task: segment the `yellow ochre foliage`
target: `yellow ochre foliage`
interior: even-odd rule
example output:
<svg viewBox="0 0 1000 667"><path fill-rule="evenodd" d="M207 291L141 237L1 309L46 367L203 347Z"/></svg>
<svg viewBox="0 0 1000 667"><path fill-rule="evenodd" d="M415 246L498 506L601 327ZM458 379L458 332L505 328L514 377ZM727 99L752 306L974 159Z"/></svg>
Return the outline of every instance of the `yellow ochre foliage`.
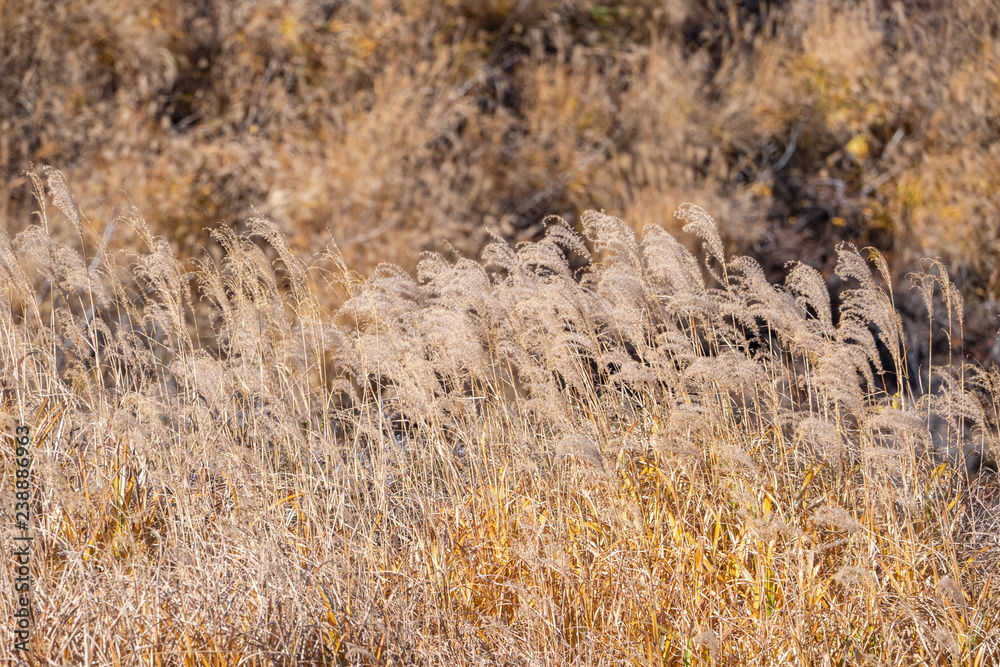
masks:
<svg viewBox="0 0 1000 667"><path fill-rule="evenodd" d="M891 272L882 254L841 243L834 268L842 302L834 309L824 276L806 263L791 263L783 283L770 282L756 259L729 255L714 220L697 205L680 205L677 222L704 250L694 254L659 224L635 232L619 218L589 210L580 216L580 233L560 218L546 218L541 240L515 245L493 239L478 260L425 253L414 273L386 263L362 278L334 245L303 262L275 223L259 216L212 232L223 256L185 264L132 206L105 227L84 216L64 174L28 172L37 212L13 237L0 231L0 428L6 453L18 424L30 427L34 665L991 665L1000 660L998 421L1000 371L970 364L909 368L908 332L895 308ZM946 310L945 336L962 338L962 299L939 263L915 277L929 311ZM12 545L15 462L7 453L0 460L0 533ZM0 590L13 591L13 568L0 567ZM13 618L15 600L0 594L0 618ZM2 642L0 660L14 660L11 641Z"/></svg>

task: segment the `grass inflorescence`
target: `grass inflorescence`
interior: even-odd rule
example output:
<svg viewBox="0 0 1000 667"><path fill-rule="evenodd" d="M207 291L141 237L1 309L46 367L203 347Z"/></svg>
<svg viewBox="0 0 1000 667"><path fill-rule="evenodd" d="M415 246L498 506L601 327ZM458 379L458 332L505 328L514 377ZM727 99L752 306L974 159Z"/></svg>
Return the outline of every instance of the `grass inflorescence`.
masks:
<svg viewBox="0 0 1000 667"><path fill-rule="evenodd" d="M1000 588L995 580L998 485L992 454L998 435L999 372L968 365L912 368L888 268L880 254L839 245L840 302L831 302L827 278L805 263L790 263L784 284L772 284L754 258L728 257L711 216L692 204L679 207L680 222L705 248L699 256L655 224L638 235L619 219L590 210L577 229L550 217L542 240L513 247L496 239L477 260L425 253L414 275L388 264L362 279L333 245L306 262L293 253L274 224L256 217L242 231L216 230L223 258L183 265L133 208L102 230L81 214L63 175L49 169L47 185L31 172L40 211L14 239L0 234L0 375L4 434L27 422L34 433L34 664L580 664L989 664L1000 658ZM943 266L916 277L931 313L944 306L960 340L961 308ZM5 514L12 505L12 459L2 458L0 494ZM0 614L9 618L13 602L2 596Z"/></svg>

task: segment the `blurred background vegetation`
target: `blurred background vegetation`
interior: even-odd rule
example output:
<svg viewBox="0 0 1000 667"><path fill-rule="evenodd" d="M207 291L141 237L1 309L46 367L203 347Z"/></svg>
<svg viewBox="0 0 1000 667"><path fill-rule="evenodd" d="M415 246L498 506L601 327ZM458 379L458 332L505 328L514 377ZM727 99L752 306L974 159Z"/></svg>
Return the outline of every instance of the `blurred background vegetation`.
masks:
<svg viewBox="0 0 1000 667"><path fill-rule="evenodd" d="M993 3L971 0L765 2L708 0L637 0L597 4L580 0L388 0L358 1L246 0L132 3L121 0L0 0L0 174L9 193L0 204L0 216L9 234L22 230L35 206L23 170L48 164L64 171L98 234L131 201L182 255L196 255L200 244L219 256L205 228L242 222L256 212L276 222L302 257L334 238L350 267L366 275L384 260L412 269L423 249L478 255L492 229L512 241L537 238L544 216L557 213L576 226L583 209L604 209L638 229L652 222L677 231L672 215L682 201L696 202L718 219L728 248L758 257L775 280L791 258L806 261L831 276L838 240L879 247L900 279L928 256L945 260L967 299L964 351L984 361L1000 359L996 322L1000 277L1000 16ZM904 313L927 322L919 293L897 289ZM129 247L131 230L119 225L113 246Z"/></svg>

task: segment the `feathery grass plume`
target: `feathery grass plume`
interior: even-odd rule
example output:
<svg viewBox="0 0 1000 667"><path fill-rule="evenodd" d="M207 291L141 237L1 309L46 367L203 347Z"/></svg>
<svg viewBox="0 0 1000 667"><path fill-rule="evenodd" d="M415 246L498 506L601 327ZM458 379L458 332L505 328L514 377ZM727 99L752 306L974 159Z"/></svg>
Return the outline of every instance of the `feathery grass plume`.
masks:
<svg viewBox="0 0 1000 667"><path fill-rule="evenodd" d="M732 442L721 441L713 445L713 452L718 458L719 463L732 473L748 477L752 480L760 480L761 469L750 454L742 447ZM774 524L770 527L773 531Z"/></svg>
<svg viewBox="0 0 1000 667"><path fill-rule="evenodd" d="M548 235L539 242L522 244L516 252L517 268L513 275L497 283L497 299L507 313L504 325L529 355L536 358L572 390L583 396L593 390L587 369L588 361L599 354L598 331L601 327L603 306L592 292L580 287L572 277L559 243L583 252L583 246L571 231L559 225L553 225Z"/></svg>
<svg viewBox="0 0 1000 667"><path fill-rule="evenodd" d="M52 196L53 204L67 217L82 240L84 233L81 214L75 198L69 188L64 174L58 170L45 165L42 172L47 176L48 187Z"/></svg>
<svg viewBox="0 0 1000 667"><path fill-rule="evenodd" d="M631 391L638 392L642 396L649 396L661 390L661 383L666 381L662 376L659 369L636 360L624 351L615 346L606 351L602 351L596 359L597 365L608 369L603 382L606 386L616 388L622 391Z"/></svg>
<svg viewBox="0 0 1000 667"><path fill-rule="evenodd" d="M719 318L720 304L719 294L707 291L699 263L695 257L675 239L659 227L648 226L644 229L642 242L643 270L639 275L652 322L664 340L680 344L680 349L665 348L668 355L676 355L680 358L700 353L698 349L706 343L712 347L718 337L717 328L727 324ZM712 332L702 331L710 327Z"/></svg>
<svg viewBox="0 0 1000 667"><path fill-rule="evenodd" d="M695 646L699 648L704 648L708 650L709 656L712 661L720 660L721 650L720 643L717 636L711 628L704 628L694 636L692 640Z"/></svg>
<svg viewBox="0 0 1000 667"><path fill-rule="evenodd" d="M605 470L604 464L600 449L591 437L583 433L575 432L566 435L559 439L555 446L555 453L560 456L567 457L575 457L581 460L586 461L601 471Z"/></svg>
<svg viewBox="0 0 1000 667"><path fill-rule="evenodd" d="M929 404L930 409L955 422L967 423L972 426L984 426L987 422L986 412L978 396L966 386L966 384L956 370L948 368L942 368L939 373L940 384L936 392L924 396L918 401L922 404Z"/></svg>
<svg viewBox="0 0 1000 667"><path fill-rule="evenodd" d="M39 225L32 225L17 235L14 240L15 253L43 273L50 282L53 290L59 293L65 305L74 306L81 303L80 299L92 289L100 305L106 304L107 296L102 281L98 280L91 274L82 258L76 251L65 244L54 241L47 230Z"/></svg>
<svg viewBox="0 0 1000 667"><path fill-rule="evenodd" d="M748 257L737 257L729 263L729 282L726 293L732 297L728 311L741 326L749 329L754 338L764 333L775 335L781 345L788 346L793 354L807 354L819 343L805 324L802 313L791 296L768 282L758 262ZM767 324L766 332L761 331L759 323Z"/></svg>
<svg viewBox="0 0 1000 667"><path fill-rule="evenodd" d="M791 267L788 271L784 283L787 290L796 296L796 302L805 314L811 312L815 314L807 319L809 326L815 329L816 333L824 337L829 338L833 336L834 330L829 290L820 272L813 267L798 261L786 263L786 268Z"/></svg>
<svg viewBox="0 0 1000 667"><path fill-rule="evenodd" d="M895 311L895 303L893 291L891 272L884 256L878 249L872 246L868 246L863 249L867 252L867 258L869 262L873 264L881 277L884 284L894 311Z"/></svg>
<svg viewBox="0 0 1000 667"><path fill-rule="evenodd" d="M937 587L937 591L940 596L954 605L963 607L966 603L966 597L961 585L950 575L945 575L938 580Z"/></svg>
<svg viewBox="0 0 1000 667"><path fill-rule="evenodd" d="M998 392L1000 388L1000 370L995 365L987 369L975 366L970 369L968 385L975 394L984 413L985 421L983 432L985 438L983 455L985 464L996 472L1000 472L998 462L1000 455L1000 399Z"/></svg>
<svg viewBox="0 0 1000 667"><path fill-rule="evenodd" d="M270 262L259 246L252 242L254 226L251 231L238 234L233 230L226 228L215 229L213 237L224 249L223 270L227 280L227 286L237 300L246 299L251 303L277 304L281 302L277 281Z"/></svg>
<svg viewBox="0 0 1000 667"><path fill-rule="evenodd" d="M584 236L594 244L595 250L599 253L609 252L616 262L623 262L638 270L642 265L642 255L639 243L634 231L620 219L609 215L603 212L587 211L581 215L580 220Z"/></svg>
<svg viewBox="0 0 1000 667"><path fill-rule="evenodd" d="M601 299L605 315L605 323L608 328L608 336L616 338L633 346L637 351L646 349L646 344L653 332L651 317L642 287L631 268L609 263L602 266L599 277L591 289L594 294Z"/></svg>
<svg viewBox="0 0 1000 667"><path fill-rule="evenodd" d="M921 294L928 314L928 348L927 391L933 390L933 366L934 332L935 326L939 321L940 316L935 307L934 293L939 292L945 309L944 317L947 325L944 330L947 337L948 365L952 364L952 350L963 341L964 313L964 300L960 292L948 276L947 269L939 260L924 260L931 266L927 269L921 268L920 272L911 273L907 276ZM954 326L956 319L959 328L956 333ZM936 270L936 275L930 272Z"/></svg>
<svg viewBox="0 0 1000 667"><path fill-rule="evenodd" d="M169 367L172 374L190 394L190 402L197 404L203 404L220 417L225 414L228 403L235 395L237 388L235 380L227 370L225 361L214 357L204 350L200 350L189 356L173 360Z"/></svg>
<svg viewBox="0 0 1000 667"><path fill-rule="evenodd" d="M520 301L517 306L510 314L510 319L519 323L516 327L510 327L515 343L524 352L509 360L516 366L528 362L552 382L546 381L544 386L560 386L579 393L587 392L587 379L580 364L575 363L581 351L594 352L589 348L589 340L571 330L564 330L558 312L552 310L548 294L538 294L536 299ZM528 389L534 392L534 384Z"/></svg>
<svg viewBox="0 0 1000 667"><path fill-rule="evenodd" d="M726 406L731 396L741 397L745 400L756 395L759 387L767 381L767 373L760 363L734 351L723 351L718 357L699 357L684 370L684 377L698 387L715 387L720 401L719 407Z"/></svg>
<svg viewBox="0 0 1000 667"><path fill-rule="evenodd" d="M452 272L452 266L443 255L437 252L427 251L423 251L416 268L416 277L418 282L422 284L433 283L435 280L448 275Z"/></svg>
<svg viewBox="0 0 1000 667"><path fill-rule="evenodd" d="M912 408L902 409L887 406L883 406L867 414L861 425L862 437L874 446L885 448L896 448L906 452L913 452L915 459L921 459L928 453L932 452L934 446L928 431L928 423L924 414Z"/></svg>
<svg viewBox="0 0 1000 667"><path fill-rule="evenodd" d="M706 287L698 261L683 245L661 227L650 225L643 229L642 252L645 263L646 273L649 277L654 290L663 295L676 294L703 294Z"/></svg>
<svg viewBox="0 0 1000 667"><path fill-rule="evenodd" d="M351 314L356 324L353 347L359 352L354 373L359 378L367 378L372 384L366 383L377 396L384 387L395 387L412 404L403 410L409 412L411 408L418 414L426 412L434 402L434 396L442 391L439 378L435 373L435 363L448 355L448 339L428 340L426 328L430 322L450 322L442 326L441 331L453 331L452 342L465 342L465 322L461 312L434 306L427 291L395 267L382 266L377 274L367 282L360 293L345 304L341 312ZM476 342L472 341L463 356L475 356ZM453 369L451 375L461 375L461 362Z"/></svg>
<svg viewBox="0 0 1000 667"><path fill-rule="evenodd" d="M35 171L32 163L31 169L20 173L29 179L32 185L32 196L38 207L38 209L32 213L33 217L37 216L40 222L40 226L48 232L49 232L46 200L45 195L45 188L41 179Z"/></svg>
<svg viewBox="0 0 1000 667"><path fill-rule="evenodd" d="M521 244L517 251L518 261L523 268L540 276L552 274L565 279L572 278L566 255L567 251L589 256L589 253L579 236L573 231L563 219L556 216L549 216L543 222L546 226L546 233L539 242Z"/></svg>
<svg viewBox="0 0 1000 667"><path fill-rule="evenodd" d="M535 244L522 244L515 254L498 242L491 245L484 253L484 263L500 264L508 274L495 282L496 301L505 313L500 326L521 350L512 355L513 346L501 346L512 366L518 370L529 391L534 392L537 387L548 397L554 398L553 385L544 378L547 374L580 397L593 396L593 384L589 372L590 361L599 355L598 331L601 327L603 306L595 294L577 284L568 271L564 255L555 242L567 242L567 230L561 230ZM524 364L529 364L535 368L527 369Z"/></svg>
<svg viewBox="0 0 1000 667"><path fill-rule="evenodd" d="M366 331L377 331L386 330L404 321L427 301L425 292L402 268L388 264L380 264L369 279L359 286L359 292L348 300L341 309L339 315L352 317L355 321L355 325Z"/></svg>
<svg viewBox="0 0 1000 667"><path fill-rule="evenodd" d="M990 419L979 395L970 389L959 372L953 369L939 368L940 384L936 392L922 396L916 403L916 408L925 419L924 427L929 431L931 443L930 455L935 463L946 461L964 474L966 480L970 480L986 469L996 470L996 421ZM924 455L928 452L920 451L918 455Z"/></svg>
<svg viewBox="0 0 1000 667"><path fill-rule="evenodd" d="M490 231L489 234L494 241L486 245L481 255L481 262L484 267L496 266L503 271L503 279L513 281L521 279L522 266L514 249L512 249L502 237Z"/></svg>
<svg viewBox="0 0 1000 667"><path fill-rule="evenodd" d="M498 327L503 314L489 275L481 264L466 258L459 259L454 265L449 265L439 254L427 253L418 267L418 278L435 300L448 308L466 313L481 335L487 335Z"/></svg>
<svg viewBox="0 0 1000 667"><path fill-rule="evenodd" d="M867 381L866 388L869 392L875 392L879 388L875 382L875 376L883 374L884 370L876 341L866 321L851 314L842 314L836 332L837 347L847 351L859 361L854 367L863 378Z"/></svg>
<svg viewBox="0 0 1000 667"><path fill-rule="evenodd" d="M612 251L597 266L593 273L588 275L593 281L593 290L601 299L606 341L613 340L615 346L627 348L629 355L637 357L659 368L658 372L673 375L674 369L668 364L658 364L653 361L654 356L670 355L676 352L659 346L655 339L659 331L670 329L677 333L672 339L687 347L687 340L676 327L675 319L667 309L667 294L657 286L649 268L660 256L645 245L637 246L634 233L627 229L621 229L622 221L602 214L588 217L584 222L586 236L599 248L605 247ZM670 383L669 378L663 377L664 382Z"/></svg>
<svg viewBox="0 0 1000 667"><path fill-rule="evenodd" d="M842 280L855 279L860 287L844 290L842 294L841 326L845 320L852 321L850 328L845 329L846 336L842 336L842 341L852 338L866 349L877 372L882 373L882 365L876 349L868 347L867 340L871 337L860 335L860 327L874 325L876 335L890 353L895 366L894 371L905 377L902 323L901 319L893 304L891 296L891 284L887 282L890 292L877 285L864 259L853 244L843 242L837 245L838 261L835 271ZM884 265L884 258L875 261L877 267ZM871 257L879 257L877 251L870 251Z"/></svg>
<svg viewBox="0 0 1000 667"><path fill-rule="evenodd" d="M439 373L450 379L454 384L448 389L460 394L467 383L482 376L487 366L487 359L482 340L466 312L432 304L421 311L417 324L419 328L424 352Z"/></svg>
<svg viewBox="0 0 1000 667"><path fill-rule="evenodd" d="M20 302L22 309L26 309L30 305L35 306L34 300L31 296L31 286L29 278L23 269L12 241L4 230L0 228L0 268L3 272L0 276L6 276L2 281L5 288L1 291L8 306L3 312L11 312L12 305L7 294L7 288L13 290ZM36 318L40 317L36 311Z"/></svg>
<svg viewBox="0 0 1000 667"><path fill-rule="evenodd" d="M821 349L821 353L816 356L810 373L803 378L805 385L815 392L819 408L842 407L855 416L861 416L866 408L865 401L866 395L859 380L863 378L867 387L874 387L874 379L869 363L871 358L856 345L838 345L826 343Z"/></svg>
<svg viewBox="0 0 1000 667"><path fill-rule="evenodd" d="M935 292L935 287L939 291L944 302L949 325L948 334L952 336L951 325L953 317L958 320L959 328L963 327L964 319L964 300L960 291L949 278L946 267L938 260L924 260L930 265L930 270L925 270L918 273L912 273L907 276L919 290L926 306L929 318L933 320L936 316L933 297ZM936 270L937 274L933 274L929 271Z"/></svg>
<svg viewBox="0 0 1000 667"><path fill-rule="evenodd" d="M686 233L690 233L697 236L703 241L708 252L717 261L722 271L721 275L706 261L706 267L719 284L726 284L726 276L727 272L724 249L715 220L702 208L694 204L686 203L680 206L675 214L676 218L685 222L683 229Z"/></svg>
<svg viewBox="0 0 1000 667"><path fill-rule="evenodd" d="M267 258L256 244L252 242L247 234L237 235L232 229L220 228L213 231L213 236L223 248L225 253L218 279L208 276L213 286L208 295L222 308L224 317L220 331L220 340L229 355L250 364L266 364L270 356L291 328L284 302ZM222 307L222 302L228 302L229 308Z"/></svg>
<svg viewBox="0 0 1000 667"><path fill-rule="evenodd" d="M424 336L437 341L431 344L437 356L449 363L451 380L466 391L481 383L505 383L497 377L497 343L504 335L502 330L503 310L489 276L480 264L464 258L450 266L440 255L426 254L417 272L421 282L429 297L428 316L433 312L433 316L441 325L436 327L427 321Z"/></svg>
<svg viewBox="0 0 1000 667"><path fill-rule="evenodd" d="M147 254L133 253L134 261L132 276L140 288L139 297L144 307L143 317L141 323L160 328L170 339L165 341L159 336L158 343L170 347L179 352L191 348L181 344L187 340L186 329L187 314L192 308L192 294L183 267L176 259L168 241L164 238L152 234L148 225L136 207L132 205L118 220L133 229L149 249Z"/></svg>
<svg viewBox="0 0 1000 667"><path fill-rule="evenodd" d="M274 223L262 217L258 216L248 220L247 224L250 230L249 238L257 237L265 240L277 253L279 258L284 265L290 279L291 294L301 305L310 302L307 281L307 269L304 263L294 255L289 247L284 235Z"/></svg>
<svg viewBox="0 0 1000 667"><path fill-rule="evenodd" d="M833 579L843 586L848 589L859 590L869 593L874 590L878 583L872 571L864 567L845 565L840 568Z"/></svg>
<svg viewBox="0 0 1000 667"><path fill-rule="evenodd" d="M556 379L546 366L541 363L522 346L513 340L501 340L497 346L496 351L503 365L508 365L513 371L526 394L527 401L517 403L521 408L530 409L536 412L536 416L545 419L570 419L571 410L557 384Z"/></svg>
<svg viewBox="0 0 1000 667"><path fill-rule="evenodd" d="M6 405L15 391L13 377L5 377L14 374L13 366L29 352L27 345L28 336L21 332L28 327L24 321L31 313L23 313L21 319L15 316L14 303L7 289L0 287L0 337L7 354L0 354L0 367L4 375L0 375L0 405ZM20 271L20 266L16 263L9 269L0 269L0 281L7 285L13 285L12 290L20 299L19 305L23 309L28 307L24 299L30 292L16 283L11 274L13 270ZM0 268L5 263L3 244L9 241L0 229Z"/></svg>
<svg viewBox="0 0 1000 667"><path fill-rule="evenodd" d="M817 415L808 415L798 419L795 425L795 438L800 447L804 447L811 455L816 457L820 460L840 464L844 463L848 458L850 452L840 425L837 421Z"/></svg>
<svg viewBox="0 0 1000 667"><path fill-rule="evenodd" d="M826 526L852 534L861 530L861 527L857 520L845 508L832 504L824 504L814 511L811 518L814 523Z"/></svg>
<svg viewBox="0 0 1000 667"><path fill-rule="evenodd" d="M672 408L667 419L667 433L672 437L676 437L679 442L691 442L702 446L711 441L718 418L712 411L710 406L692 403L683 403Z"/></svg>
<svg viewBox="0 0 1000 667"><path fill-rule="evenodd" d="M106 360L109 377L107 386L119 394L137 393L147 395L159 381L156 355L151 352L145 340L129 327L119 325L113 333L102 320L94 320L95 325L105 330L105 336L114 343L112 351Z"/></svg>

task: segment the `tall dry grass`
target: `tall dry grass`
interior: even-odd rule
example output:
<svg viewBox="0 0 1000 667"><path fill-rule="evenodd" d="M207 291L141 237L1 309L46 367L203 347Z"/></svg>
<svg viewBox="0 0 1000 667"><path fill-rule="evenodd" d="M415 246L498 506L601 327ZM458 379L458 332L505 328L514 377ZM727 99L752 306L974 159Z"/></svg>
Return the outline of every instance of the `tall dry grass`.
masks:
<svg viewBox="0 0 1000 667"><path fill-rule="evenodd" d="M261 0L132 3L119 0L1 0L0 5L0 177L13 196L0 199L0 222L11 236L35 207L21 176L30 161L59 165L77 186L79 201L96 216L113 219L124 189L154 230L186 258L202 243L218 257L222 251L204 230L262 214L281 228L292 247L305 255L333 235L350 266L366 276L383 260L414 270L423 250L439 251L445 239L467 256L478 256L495 228L509 241L539 240L544 216L557 213L578 229L585 209L612 209L637 231L649 224L669 225L679 201L695 201L714 214L732 251L757 257L773 281L790 255L808 261L829 276L838 260L830 250L841 240L879 247L900 280L924 257L939 257L949 265L970 305L967 351L1000 362L1000 346L973 344L992 335L1000 297L998 188L1000 16L995 3L976 0L757 2L618 0L598 4L576 0L329 1ZM902 294L902 315L921 322L921 304Z"/></svg>
<svg viewBox="0 0 1000 667"><path fill-rule="evenodd" d="M512 246L494 239L478 261L425 253L414 275L389 264L361 278L334 246L303 262L274 224L260 217L214 233L224 256L183 264L133 207L109 224L82 215L62 173L30 174L39 213L16 236L0 235L0 370L3 434L26 422L34 435L34 664L580 664L941 664L988 665L1000 658L1000 589L995 579L1000 486L988 463L997 441L1000 372L967 365L911 368L889 269L880 255L844 244L837 249L843 304L832 304L824 278L806 263L791 263L783 284L771 284L755 259L728 256L713 219L695 205L680 206L679 222L702 246L697 256L657 224L637 235L620 219L591 211L582 216L582 236L552 217L541 241ZM946 308L960 340L963 313L946 272L917 275L931 310ZM5 455L0 470L4 541L12 534L13 462ZM13 601L0 595L0 616L10 619ZM338 292L344 306L330 309L323 293ZM916 395L917 373L934 391ZM4 567L0 587L11 590L11 570Z"/></svg>

